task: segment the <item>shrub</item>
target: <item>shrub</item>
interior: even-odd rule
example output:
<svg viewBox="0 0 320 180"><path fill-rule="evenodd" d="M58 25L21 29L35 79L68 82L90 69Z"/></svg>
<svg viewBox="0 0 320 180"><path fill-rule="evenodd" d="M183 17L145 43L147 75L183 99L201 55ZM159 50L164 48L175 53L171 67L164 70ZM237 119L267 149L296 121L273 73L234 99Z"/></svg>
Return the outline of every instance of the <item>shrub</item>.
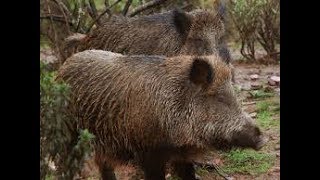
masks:
<svg viewBox="0 0 320 180"><path fill-rule="evenodd" d="M49 177L55 177L59 179L72 179L78 172L81 168L84 159L91 150L90 143L93 137L87 130L78 130L73 127L75 127L76 119L71 117L68 112L69 88L65 83L59 83L55 81L55 72L49 71L46 65L40 62L40 175L41 179L45 179Z"/></svg>
<svg viewBox="0 0 320 180"><path fill-rule="evenodd" d="M241 47L240 51L243 56L244 57L249 60L256 60L255 51L258 43L267 53L267 57L275 60L279 60L279 53L276 48L276 44L279 44L280 40L280 5L279 0L230 0L230 16L241 43Z"/></svg>

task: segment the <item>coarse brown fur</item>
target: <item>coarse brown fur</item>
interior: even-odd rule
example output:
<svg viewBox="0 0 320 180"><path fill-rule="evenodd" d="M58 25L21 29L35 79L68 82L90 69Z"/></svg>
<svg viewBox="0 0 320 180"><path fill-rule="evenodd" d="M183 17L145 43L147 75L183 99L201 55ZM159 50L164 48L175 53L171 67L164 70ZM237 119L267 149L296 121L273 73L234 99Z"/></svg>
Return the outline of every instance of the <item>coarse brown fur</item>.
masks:
<svg viewBox="0 0 320 180"><path fill-rule="evenodd" d="M219 12L213 12L206 10L202 10L198 9L188 13L176 9L165 13L164 13L132 18L118 17L113 17L102 26L95 29L79 42L77 45L73 44L70 54L90 49L100 49L125 54L134 54L157 55L174 56L179 54L188 55L208 55L221 52L223 54L225 61L230 61L229 53L227 47L225 46L223 37L225 32L224 21L221 14Z"/></svg>
<svg viewBox="0 0 320 180"><path fill-rule="evenodd" d="M134 55L129 56L98 50L89 50L74 55L68 59L60 69L58 77L67 82L71 86L73 106L78 110L74 113L79 120L79 128L86 128L96 136L95 143L96 161L100 169L103 179L115 179L113 167L120 163L134 162L143 169L146 180L164 179L165 164L171 162L177 175L186 179L195 179L194 170L191 163L194 156L199 155L211 148L222 149L234 147L249 147L257 149L264 143L260 130L254 123L251 118L242 111L237 101L231 85L231 71L229 65L225 63L217 56L183 56L171 57Z"/></svg>

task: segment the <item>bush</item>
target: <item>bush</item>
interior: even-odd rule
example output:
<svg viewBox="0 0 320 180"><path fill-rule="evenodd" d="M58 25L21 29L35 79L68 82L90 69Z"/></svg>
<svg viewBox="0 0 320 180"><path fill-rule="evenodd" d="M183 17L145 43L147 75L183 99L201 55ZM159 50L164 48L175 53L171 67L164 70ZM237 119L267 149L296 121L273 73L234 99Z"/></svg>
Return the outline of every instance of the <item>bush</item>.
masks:
<svg viewBox="0 0 320 180"><path fill-rule="evenodd" d="M279 0L230 0L230 12L231 18L238 36L241 43L241 47L240 51L243 56L244 57L249 60L256 60L255 51L257 43L265 50L267 54L267 58L270 58L274 60L279 60L279 53L276 49L276 44L279 44L280 40L280 5Z"/></svg>
<svg viewBox="0 0 320 180"><path fill-rule="evenodd" d="M68 110L69 94L69 89L67 85L63 83L57 83L55 80L55 72L49 71L46 65L40 62L40 175L41 179L45 179L49 177L55 177L58 179L71 179L78 173L87 154L91 152L90 143L93 137L87 130L79 130L75 129L76 119L71 117Z"/></svg>

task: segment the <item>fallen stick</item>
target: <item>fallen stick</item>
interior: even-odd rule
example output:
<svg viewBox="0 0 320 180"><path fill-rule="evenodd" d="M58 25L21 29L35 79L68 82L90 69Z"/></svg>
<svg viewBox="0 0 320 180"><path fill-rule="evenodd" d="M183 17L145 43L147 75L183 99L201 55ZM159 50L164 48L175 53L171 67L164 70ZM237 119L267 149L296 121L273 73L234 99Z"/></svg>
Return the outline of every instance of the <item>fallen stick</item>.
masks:
<svg viewBox="0 0 320 180"><path fill-rule="evenodd" d="M202 163L198 162L194 162L194 165L206 170L210 172L215 171L222 177L226 180L233 180L233 178L228 175L224 172L223 171L217 164L209 162Z"/></svg>

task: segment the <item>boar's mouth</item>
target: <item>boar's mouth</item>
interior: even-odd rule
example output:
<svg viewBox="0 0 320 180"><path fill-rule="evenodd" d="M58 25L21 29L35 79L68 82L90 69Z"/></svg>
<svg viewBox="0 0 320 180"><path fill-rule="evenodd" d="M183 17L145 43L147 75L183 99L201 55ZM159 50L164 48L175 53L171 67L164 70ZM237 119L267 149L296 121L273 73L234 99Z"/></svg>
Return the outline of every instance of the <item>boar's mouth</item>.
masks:
<svg viewBox="0 0 320 180"><path fill-rule="evenodd" d="M254 131L247 131L235 133L232 138L231 142L231 146L242 148L251 148L255 150L259 150L267 143L268 139L264 136L263 136L258 128L255 128Z"/></svg>

